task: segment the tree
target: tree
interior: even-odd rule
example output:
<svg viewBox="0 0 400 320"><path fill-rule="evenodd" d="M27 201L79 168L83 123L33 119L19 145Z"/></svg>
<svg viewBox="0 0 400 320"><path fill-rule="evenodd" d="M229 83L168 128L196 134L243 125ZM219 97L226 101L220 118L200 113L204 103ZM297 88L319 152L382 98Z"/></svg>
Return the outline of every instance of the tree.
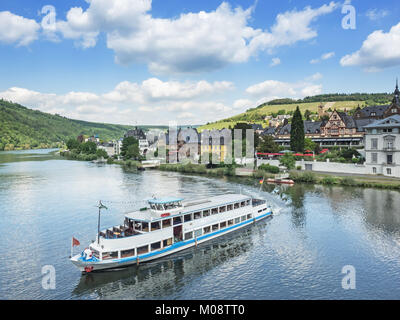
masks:
<svg viewBox="0 0 400 320"><path fill-rule="evenodd" d="M69 139L66 144L68 149L71 150L78 149L80 144L78 140L74 139Z"/></svg>
<svg viewBox="0 0 400 320"><path fill-rule="evenodd" d="M268 135L265 135L260 138L260 142L258 147L258 151L262 153L275 153L279 152L279 145L275 143L275 142L272 136Z"/></svg>
<svg viewBox="0 0 400 320"><path fill-rule="evenodd" d="M287 153L282 156L281 156L279 160L281 164L285 166L288 170L294 169L295 167L295 162L296 162L295 158L292 154L288 153Z"/></svg>
<svg viewBox="0 0 400 320"><path fill-rule="evenodd" d="M90 141L80 144L78 150L81 152L79 153L90 154L96 154L97 148L97 147L96 143Z"/></svg>
<svg viewBox="0 0 400 320"><path fill-rule="evenodd" d="M311 112L311 111L307 109L304 114L304 116L305 120L310 121L311 119L310 120Z"/></svg>
<svg viewBox="0 0 400 320"><path fill-rule="evenodd" d="M105 159L109 158L107 152L103 149L97 149L96 154L98 159L99 158L103 158Z"/></svg>
<svg viewBox="0 0 400 320"><path fill-rule="evenodd" d="M304 132L304 125L301 113L299 107L298 105L292 119L291 128L290 146L292 151L299 152L303 152L304 150L304 141L305 137Z"/></svg>
<svg viewBox="0 0 400 320"><path fill-rule="evenodd" d="M121 154L124 158L125 159L132 159L132 158L136 159L139 157L140 153L139 144L138 140L133 137L128 137L124 138L122 143Z"/></svg>
<svg viewBox="0 0 400 320"><path fill-rule="evenodd" d="M312 152L313 151L314 151L316 147L316 143L314 142L309 138L305 138L304 141L304 149Z"/></svg>

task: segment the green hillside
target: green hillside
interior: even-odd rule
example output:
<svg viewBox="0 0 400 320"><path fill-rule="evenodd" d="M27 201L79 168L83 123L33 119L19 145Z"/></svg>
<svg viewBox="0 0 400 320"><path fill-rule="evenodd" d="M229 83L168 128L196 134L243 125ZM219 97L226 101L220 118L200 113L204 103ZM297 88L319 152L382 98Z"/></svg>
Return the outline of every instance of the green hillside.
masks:
<svg viewBox="0 0 400 320"><path fill-rule="evenodd" d="M275 117L279 114L292 114L298 105L303 115L306 110L307 110L316 116L318 110L318 106L322 104L325 106L325 111L335 109L343 111L350 111L360 106L389 104L392 99L392 94L380 93L373 94L359 93L352 94L328 94L315 96L297 100L289 99L279 99L270 101L262 104L255 108L249 109L245 112L229 118L212 123L208 123L198 128L200 131L206 129L219 129L233 127L236 123L240 122L255 123L263 125L264 127L268 125L268 121L264 120L266 116L271 116Z"/></svg>
<svg viewBox="0 0 400 320"><path fill-rule="evenodd" d="M73 120L57 115L53 115L34 110L29 109L18 104L5 101L0 99L0 150L28 149L35 148L57 147L70 138L75 138L81 134L90 136L94 135L98 135L101 140L106 140L117 139L123 136L125 132L133 127L130 126L109 124L95 123L77 120Z"/></svg>

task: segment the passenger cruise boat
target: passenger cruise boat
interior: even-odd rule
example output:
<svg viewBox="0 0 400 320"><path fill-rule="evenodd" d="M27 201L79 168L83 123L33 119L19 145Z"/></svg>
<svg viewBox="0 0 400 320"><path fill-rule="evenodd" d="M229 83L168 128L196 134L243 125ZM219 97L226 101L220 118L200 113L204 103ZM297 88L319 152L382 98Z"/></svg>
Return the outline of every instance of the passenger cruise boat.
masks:
<svg viewBox="0 0 400 320"><path fill-rule="evenodd" d="M126 214L124 224L101 231L94 242L80 254L71 257L71 261L83 272L87 272L119 268L152 260L172 254L239 229L272 215L272 211L265 201L240 194L227 194L194 201L186 201L180 198L165 198L148 200L148 205L140 210Z"/></svg>

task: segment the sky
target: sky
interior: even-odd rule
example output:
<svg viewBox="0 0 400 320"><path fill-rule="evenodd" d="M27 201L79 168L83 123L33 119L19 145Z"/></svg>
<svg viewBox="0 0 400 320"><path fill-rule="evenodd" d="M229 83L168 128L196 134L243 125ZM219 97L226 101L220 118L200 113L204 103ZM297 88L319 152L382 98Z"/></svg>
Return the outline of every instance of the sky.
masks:
<svg viewBox="0 0 400 320"><path fill-rule="evenodd" d="M296 98L325 93L379 92L393 92L396 79L400 74L400 3L392 0L315 1L291 0L241 0L227 1L205 0L66 0L62 1L38 0L0 0L0 98L18 103L30 108L81 120L132 125L159 124L202 124L233 116L267 101L278 98Z"/></svg>

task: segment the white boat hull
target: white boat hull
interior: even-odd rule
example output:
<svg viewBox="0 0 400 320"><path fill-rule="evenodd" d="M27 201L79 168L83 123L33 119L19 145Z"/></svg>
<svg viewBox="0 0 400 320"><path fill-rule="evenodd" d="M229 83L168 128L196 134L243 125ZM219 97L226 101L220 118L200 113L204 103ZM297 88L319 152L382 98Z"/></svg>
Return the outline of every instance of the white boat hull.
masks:
<svg viewBox="0 0 400 320"><path fill-rule="evenodd" d="M80 271L85 272L101 271L108 269L114 269L126 267L132 265L137 265L167 256L181 251L198 245L207 241L217 238L255 223L272 215L272 210L244 222L207 234L203 235L195 239L181 241L170 246L159 250L132 257L100 261L94 258L90 260L84 260L80 254L73 256L70 260Z"/></svg>

